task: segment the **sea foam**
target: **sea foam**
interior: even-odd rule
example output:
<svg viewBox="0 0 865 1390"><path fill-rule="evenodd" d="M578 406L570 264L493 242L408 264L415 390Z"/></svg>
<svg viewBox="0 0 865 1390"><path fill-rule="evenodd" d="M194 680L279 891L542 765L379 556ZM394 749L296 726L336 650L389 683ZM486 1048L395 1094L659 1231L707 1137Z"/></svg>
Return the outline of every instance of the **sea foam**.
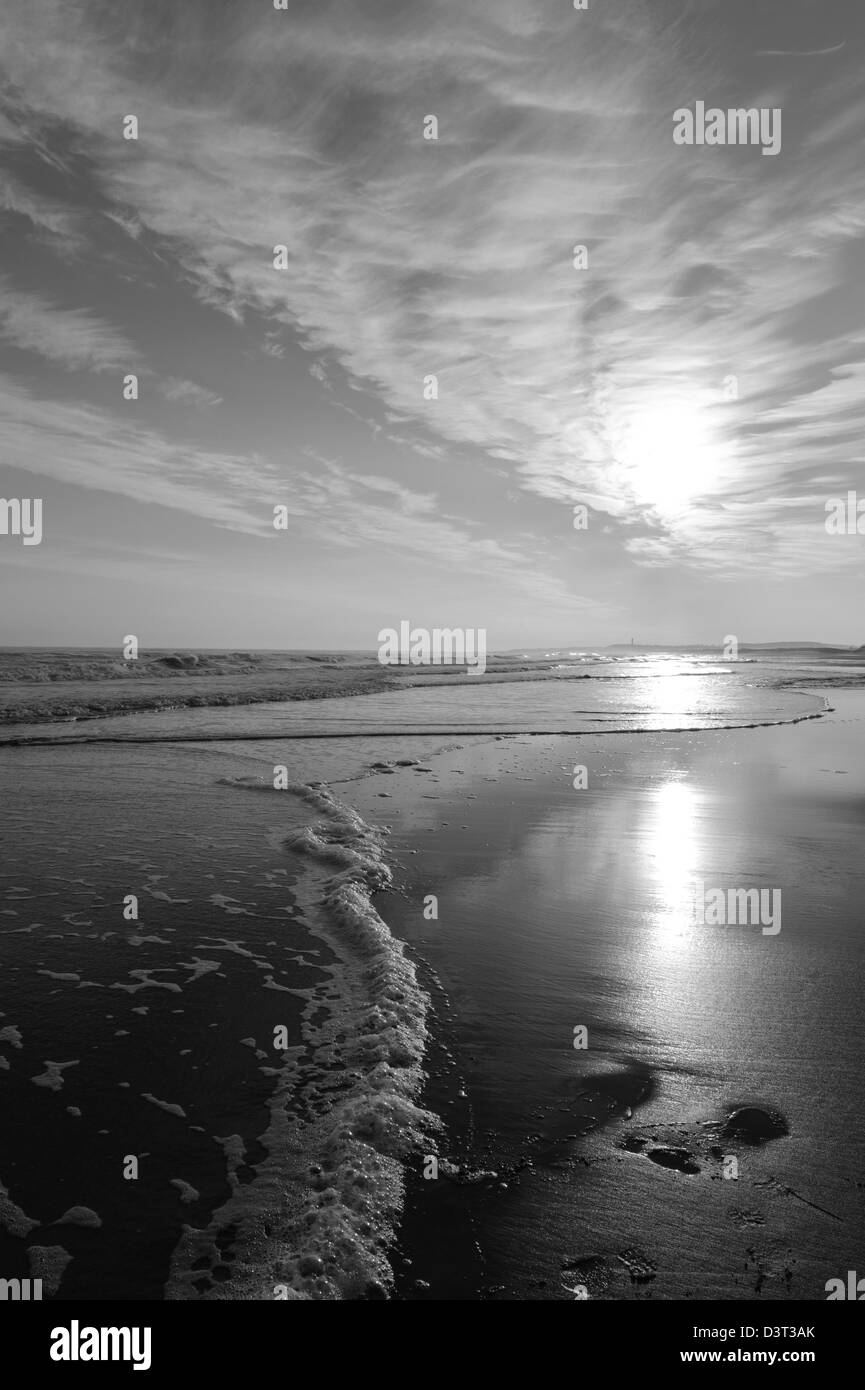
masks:
<svg viewBox="0 0 865 1390"><path fill-rule="evenodd" d="M265 1140L269 1154L254 1183L237 1189L204 1232L188 1228L175 1256L166 1296L170 1298L195 1298L193 1264L206 1252L216 1253L216 1235L230 1222L239 1227L231 1280L202 1294L210 1299L386 1299L394 1282L388 1252L403 1205L405 1162L435 1147L432 1137L440 1121L417 1104L422 1084L428 997L417 981L415 968L373 906L372 895L391 884L383 834L336 800L323 783L293 784L287 790L322 815L320 821L291 830L283 844L307 864L294 891L309 929L327 943L338 957L331 985L311 1003L304 1026L305 1047L289 1052L270 1102L271 1120ZM233 785L266 791L260 780L242 778Z"/></svg>

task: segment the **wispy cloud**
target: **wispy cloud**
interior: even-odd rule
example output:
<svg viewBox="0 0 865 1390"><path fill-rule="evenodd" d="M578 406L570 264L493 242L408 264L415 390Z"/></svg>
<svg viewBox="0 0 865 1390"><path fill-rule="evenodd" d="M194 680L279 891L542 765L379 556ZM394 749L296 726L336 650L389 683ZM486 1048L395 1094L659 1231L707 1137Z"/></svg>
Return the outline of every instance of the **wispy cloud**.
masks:
<svg viewBox="0 0 865 1390"><path fill-rule="evenodd" d="M790 496L812 495L815 472L848 477L861 463L863 343L843 301L850 256L865 236L865 169L857 141L820 133L861 127L865 99L840 85L845 107L822 94L815 103L773 64L747 84L682 17L663 28L655 7L628 2L578 13L559 0L498 0L473 4L412 0L351 11L326 2L284 13L201 3L127 11L120 40L97 5L80 0L8 1L4 23L10 73L33 105L62 117L85 139L107 197L166 244L202 300L241 322L253 311L288 327L342 368L351 384L370 384L394 414L444 441L487 451L525 493L566 508L581 500L617 519L628 554L641 565L686 564L724 573L754 564L784 574L813 555L820 514L791 523ZM796 111L777 161L747 149L681 149L672 143L672 112L702 95L726 105L777 105ZM326 469L300 482L312 511L326 497L358 505L354 528L330 528L335 545L385 532L381 485ZM646 457L646 439L665 431L674 449L685 425L701 439L684 507L651 491L665 458ZM417 544L435 525L426 507L401 497L404 540ZM140 141L121 140L118 112L139 115ZM434 543L447 550L464 542L442 521ZM439 121L438 141L423 140L423 121L432 112ZM274 245L287 246L288 270L273 269ZM588 269L572 266L574 245L588 247ZM739 399L723 401L723 384L733 375ZM170 458L157 449L158 462L170 491ZM435 374L438 398L424 398L424 379ZM201 491L219 492L218 468ZM847 564L837 546L824 563Z"/></svg>
<svg viewBox="0 0 865 1390"><path fill-rule="evenodd" d="M27 220L32 231L52 240L54 248L58 254L67 255L82 250L86 243L83 236L80 217L63 203L40 195L9 173L1 173L0 178L0 211L14 214Z"/></svg>
<svg viewBox="0 0 865 1390"><path fill-rule="evenodd" d="M132 370L140 357L133 344L111 325L88 310L61 307L39 296L16 291L7 280L0 279L0 336L14 347L36 353L67 368L102 372L121 369Z"/></svg>
<svg viewBox="0 0 865 1390"><path fill-rule="evenodd" d="M818 49L804 50L771 49L757 50L755 56L781 56L806 57L825 56L839 52L846 46L846 39L835 45Z"/></svg>
<svg viewBox="0 0 865 1390"><path fill-rule="evenodd" d="M455 518L448 518L433 494L419 494L386 478L358 475L338 461L311 454L277 465L257 454L240 455L179 446L155 430L89 406L41 400L13 379L0 376L0 452L7 466L81 488L116 493L139 503L176 510L228 530L277 541L273 508L283 505L307 539L351 550L373 545L382 553L406 554L421 564L457 566L470 556L473 571L550 603L580 607L568 589L519 549L483 539Z"/></svg>
<svg viewBox="0 0 865 1390"><path fill-rule="evenodd" d="M158 383L158 388L165 399L174 402L188 403L200 408L216 405L222 403L222 397L190 381L173 377L168 377Z"/></svg>

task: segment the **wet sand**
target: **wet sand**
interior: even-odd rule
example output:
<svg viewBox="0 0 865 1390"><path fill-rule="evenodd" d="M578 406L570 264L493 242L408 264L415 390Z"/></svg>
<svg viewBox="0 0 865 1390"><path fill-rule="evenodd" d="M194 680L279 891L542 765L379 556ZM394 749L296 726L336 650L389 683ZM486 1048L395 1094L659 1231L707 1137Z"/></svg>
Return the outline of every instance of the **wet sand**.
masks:
<svg viewBox="0 0 865 1390"><path fill-rule="evenodd" d="M119 748L9 749L2 754L21 789L13 814L19 852L7 885L40 884L45 901L22 902L20 887L6 887L7 982L25 1047L3 1046L19 1105L0 1168L20 1215L44 1222L25 1238L8 1231L10 1270L45 1245L62 1210L83 1205L100 1214L102 1228L59 1226L55 1238L72 1257L58 1296L99 1298L115 1272L128 1297L158 1297L171 1263L170 1297L272 1297L296 1212L303 1210L304 1155L274 1105L281 1082L249 1043L266 1037L292 994L328 977L332 957L298 915L295 882L310 866L286 841L289 827L316 824L321 811L227 784L234 778L270 783L274 764L286 763L293 783L321 781L385 837L396 880L373 904L414 959L431 1004L422 1106L446 1121L401 1153L408 1199L394 1257L397 1298L575 1298L575 1288L600 1299L824 1299L824 1282L854 1267L863 1242L861 1085L856 1047L862 939L865 692L833 692L831 717L764 729L524 737L285 739ZM700 927L689 921L692 881L783 890L783 929L770 937L754 926ZM307 1082L322 1120L347 1078L330 1042L312 1035ZM778 1111L788 1132L751 1146L721 1129L727 1113L744 1104ZM159 1174L146 1222L118 1172L127 1151L152 1152ZM145 876L145 930L118 927L121 895ZM49 1179L38 1161L45 1120L67 1160ZM309 1004L335 1004L337 1024L352 991L318 984ZM78 1063L41 1086L32 1084L44 1058ZM386 1164L388 1212L401 1200L402 1173ZM142 982L140 969L183 986L181 995ZM242 1165L221 1141L235 1133L245 1141ZM588 786L574 789L574 765L586 766ZM587 1049L574 1049L574 1028L588 1029ZM438 1156L439 1177L423 1178L429 1155ZM372 1280L381 1297L389 1282L383 1265ZM82 979L112 992L78 994ZM437 898L437 920L423 914L429 894ZM75 1007L82 998L104 1002L105 1011ZM27 1120L36 1105L44 1116L39 1133ZM739 1162L738 1178L723 1176L730 1156ZM230 936L243 954L220 949ZM187 1119L157 1103L179 1104Z"/></svg>
<svg viewBox="0 0 865 1390"><path fill-rule="evenodd" d="M430 773L410 769L353 787L351 801L373 822L387 819L402 873L402 894L376 904L395 934L410 942L434 1001L432 1076L423 1102L447 1118L438 1180L424 1180L422 1154L410 1166L398 1296L413 1298L570 1298L581 1284L591 1297L685 1299L825 1299L824 1282L854 1267L863 1241L862 1082L856 1041L863 953L861 915L865 878L860 852L865 806L865 694L835 691L830 718L787 728L573 740L515 739L455 750L427 763ZM691 921L693 880L730 886L782 889L783 928L766 936L759 925L705 926ZM726 1115L747 1104L783 1114L789 1133L752 1145L722 1130ZM574 791L572 773L575 763L587 765L589 786ZM588 1050L574 1050L573 1029L588 1027ZM438 898L438 921L424 920L424 898Z"/></svg>
<svg viewBox="0 0 865 1390"><path fill-rule="evenodd" d="M375 653L331 652L142 650L135 658L125 659L121 650L85 649L0 648L0 726L16 727L64 721L73 725L144 712L246 706L269 703L315 701L421 686L473 685L536 679L540 675L574 675L556 671L553 660L516 660L492 655L484 674L459 664L421 667L381 665Z"/></svg>
<svg viewBox="0 0 865 1390"><path fill-rule="evenodd" d="M316 700L337 695L349 696L389 688L392 682L373 656L328 653L143 651L135 659L124 660L121 650L93 649L6 649L0 649L0 725L19 726L62 720L74 724L145 711L244 705L290 700Z"/></svg>
<svg viewBox="0 0 865 1390"><path fill-rule="evenodd" d="M350 769L327 741L297 750L284 742L210 746L17 748L2 750L7 837L16 852L0 869L0 1090L6 1122L0 1135L0 1261L10 1277L39 1276L47 1259L46 1295L62 1299L273 1298L276 1285L291 1285L293 1297L385 1296L390 1219L402 1209L402 1168L397 1156L415 1121L410 1099L421 1078L424 1002L402 953L369 907L364 882L386 881L381 845L349 811L299 781L282 792L273 788L273 766L286 758L300 780L325 770L337 780ZM138 916L123 915L130 893Z"/></svg>

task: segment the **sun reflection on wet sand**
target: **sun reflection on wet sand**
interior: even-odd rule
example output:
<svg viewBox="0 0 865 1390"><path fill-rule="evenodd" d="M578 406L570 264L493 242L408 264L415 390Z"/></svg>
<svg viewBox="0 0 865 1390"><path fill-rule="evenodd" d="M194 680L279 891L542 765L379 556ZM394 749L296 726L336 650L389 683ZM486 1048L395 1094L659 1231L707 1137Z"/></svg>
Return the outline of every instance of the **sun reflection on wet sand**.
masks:
<svg viewBox="0 0 865 1390"><path fill-rule="evenodd" d="M694 926L693 911L698 845L699 794L693 786L681 781L670 781L653 792L646 838L649 878L656 905L652 913L656 941L664 952L677 953L686 948Z"/></svg>

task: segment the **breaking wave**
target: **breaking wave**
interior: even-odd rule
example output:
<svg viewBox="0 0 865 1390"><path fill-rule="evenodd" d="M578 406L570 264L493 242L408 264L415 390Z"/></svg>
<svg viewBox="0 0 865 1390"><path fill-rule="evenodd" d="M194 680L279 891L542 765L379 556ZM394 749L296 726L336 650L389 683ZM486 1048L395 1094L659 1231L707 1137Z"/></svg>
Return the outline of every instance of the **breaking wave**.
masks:
<svg viewBox="0 0 865 1390"><path fill-rule="evenodd" d="M392 882L382 835L334 798L324 784L292 784L286 789L318 811L323 819L289 832L283 844L308 864L295 895L311 932L325 940L338 956L330 999L318 998L304 1025L305 1046L286 1059L270 1103L272 1121L264 1141L270 1153L253 1185L236 1191L205 1231L188 1230L175 1255L167 1297L195 1298L193 1264L228 1220L241 1227L229 1296L234 1299L343 1299L388 1298L394 1280L388 1254L404 1202L404 1164L413 1155L429 1150L440 1120L416 1104L422 1083L429 999L417 980L414 966L375 909L371 896ZM227 784L265 791L273 788L256 778L226 778ZM229 1292L216 1289L203 1297L227 1297Z"/></svg>

